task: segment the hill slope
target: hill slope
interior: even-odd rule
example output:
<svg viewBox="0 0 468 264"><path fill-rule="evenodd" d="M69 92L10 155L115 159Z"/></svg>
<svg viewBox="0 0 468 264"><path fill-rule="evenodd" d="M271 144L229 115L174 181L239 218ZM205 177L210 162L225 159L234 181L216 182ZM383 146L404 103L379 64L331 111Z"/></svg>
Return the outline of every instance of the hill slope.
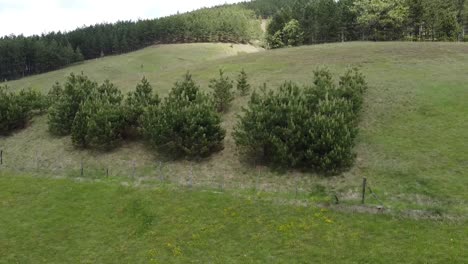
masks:
<svg viewBox="0 0 468 264"><path fill-rule="evenodd" d="M138 51L116 56L109 56L102 58L90 60L63 69L42 74L23 78L19 80L8 82L7 85L15 89L20 88L29 87L43 91L47 91L55 81L62 81L72 72L78 73L83 72L91 78L100 82L109 79L122 89L125 92L133 89L136 84L144 75L151 81L154 86L169 88L178 76L171 79L165 74L176 74L180 71L190 70L194 65L207 63L214 60L246 53L252 53L262 51L262 49L247 45L212 43L203 43L199 44L172 44L152 46Z"/></svg>
<svg viewBox="0 0 468 264"><path fill-rule="evenodd" d="M108 153L74 150L68 138L54 138L48 134L45 116L35 118L30 128L0 139L0 146L5 152L5 168L33 171L43 170L48 174L52 171L57 175L79 176L80 160L84 162L88 177L102 177L106 167L111 169L111 175L129 176L133 174L133 160L135 160L135 174L143 183L157 179L159 174L156 166L161 159L165 165L164 174L173 182L188 183L189 167L193 166L194 184L217 186L224 184L229 188L240 190L257 186L261 190L278 192L282 195L293 195L297 179L299 181L299 197L328 201L330 196L336 193L343 203L358 204L361 177L367 177L371 186L385 205L393 210L423 210L430 213L464 216L468 213L468 135L467 108L468 92L466 85L468 78L468 45L457 43L355 43L308 46L247 54L253 48L218 44L200 44L157 46L133 53L91 61L65 69L8 83L15 88L31 86L46 92L55 81L61 81L71 72L82 72L97 80L110 79L124 91L131 90L142 75L146 76L161 95L165 95L175 81L189 69L205 90L209 79L215 77L220 67L233 77L244 67L254 88L265 82L272 88L289 79L304 84L311 83L314 69L320 66L326 66L339 75L350 65L359 65L368 78L370 89L366 97L366 105L357 149L358 159L352 170L337 177L326 178L308 173L295 171L279 172L261 168L260 172L237 156L230 132L226 139L224 151L197 164L186 161L167 161L150 151L141 142L129 142L114 152ZM241 108L248 98L237 98L232 109L225 117L224 126L231 132Z"/></svg>

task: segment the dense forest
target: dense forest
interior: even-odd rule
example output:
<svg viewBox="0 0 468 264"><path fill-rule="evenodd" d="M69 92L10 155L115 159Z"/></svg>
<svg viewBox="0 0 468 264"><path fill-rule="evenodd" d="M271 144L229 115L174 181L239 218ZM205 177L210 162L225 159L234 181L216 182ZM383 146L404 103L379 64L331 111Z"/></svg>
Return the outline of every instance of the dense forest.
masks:
<svg viewBox="0 0 468 264"><path fill-rule="evenodd" d="M192 12L155 19L134 21L122 21L111 24L99 24L81 28L68 32L53 32L39 36L25 37L21 35L0 37L0 81L15 79L30 75L54 70L79 61L128 52L158 43L209 42L227 42L246 43L253 39L260 39L260 30L258 18L271 18L265 38L265 46L269 48L341 41L368 40L379 41L404 40L421 41L449 41L464 40L465 8L467 1L462 0L287 0L255 0L234 4L202 9Z"/></svg>
<svg viewBox="0 0 468 264"><path fill-rule="evenodd" d="M290 1L268 0L258 0L253 3L246 3L254 9L257 14L262 16L271 14L267 2L281 7L273 16L268 28L267 42L271 48L329 42L362 40L385 41L400 40L423 41L449 41L464 40L465 12L466 0L341 0L337 1L331 0L302 0Z"/></svg>
<svg viewBox="0 0 468 264"><path fill-rule="evenodd" d="M256 0L252 1L247 1L237 4L246 8L254 11L257 16L266 19L271 17L279 11L279 10L288 6L295 1L281 0Z"/></svg>
<svg viewBox="0 0 468 264"><path fill-rule="evenodd" d="M238 6L221 6L209 9L201 9L193 12L150 20L128 21L123 21L112 24L99 24L92 26L80 28L70 32L54 32L39 36L25 37L21 35L17 36L7 36L0 38L0 81L19 78L29 75L50 71L86 59L91 59L114 54L119 54L139 49L157 43L208 42L226 42L245 43L254 38L259 38L260 32L259 22L255 18L254 12Z"/></svg>

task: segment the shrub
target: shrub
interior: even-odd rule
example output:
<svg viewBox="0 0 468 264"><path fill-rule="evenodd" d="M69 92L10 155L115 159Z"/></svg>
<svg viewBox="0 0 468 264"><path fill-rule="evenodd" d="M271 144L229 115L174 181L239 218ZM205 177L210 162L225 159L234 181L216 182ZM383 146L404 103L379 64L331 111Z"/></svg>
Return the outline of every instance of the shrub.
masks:
<svg viewBox="0 0 468 264"><path fill-rule="evenodd" d="M56 82L49 91L47 95L47 98L49 107L60 100L64 93L62 85L58 82Z"/></svg>
<svg viewBox="0 0 468 264"><path fill-rule="evenodd" d="M243 109L244 115L239 121L234 133L234 137L237 145L251 155L260 156L267 161L280 165L287 166L296 166L303 160L301 152L305 151L296 148L301 147L303 122L306 120L309 113L302 100L303 92L296 84L290 82L282 84L276 92L263 89L260 94L254 92L251 97L248 107Z"/></svg>
<svg viewBox="0 0 468 264"><path fill-rule="evenodd" d="M29 109L33 111L38 111L39 113L43 113L48 107L49 106L49 102L46 96L42 95L40 92L33 90L29 89L27 90L21 90L18 96L19 96L23 103L24 104L28 105Z"/></svg>
<svg viewBox="0 0 468 264"><path fill-rule="evenodd" d="M184 76L184 80L181 82L176 82L176 83L170 93L169 97L171 97L171 100L176 101L183 101L189 103L193 102L194 101L198 98L200 94L200 90L196 83L194 81L190 73L188 71Z"/></svg>
<svg viewBox="0 0 468 264"><path fill-rule="evenodd" d="M75 116L79 109L81 104L87 99L94 89L97 89L97 83L91 81L85 76L83 74L79 75L75 75L72 73L67 79L62 93L49 109L48 122L50 132L57 135L66 135L70 134ZM59 95L60 89L56 87L55 89Z"/></svg>
<svg viewBox="0 0 468 264"><path fill-rule="evenodd" d="M123 98L120 91L109 81L105 81L103 84L93 91L89 98L81 103L79 109L74 118L72 128L72 141L75 146L80 147L91 147L106 150L116 147L122 138L122 132L125 126L125 120L121 104Z"/></svg>
<svg viewBox="0 0 468 264"><path fill-rule="evenodd" d="M24 104L20 97L12 92L8 91L8 87L4 87L0 86L0 134L7 134L13 130L19 128L23 128L29 119L30 115L30 108L28 105Z"/></svg>
<svg viewBox="0 0 468 264"><path fill-rule="evenodd" d="M237 89L241 95L242 96L246 96L250 91L250 85L247 80L247 75L243 68L239 75L237 81Z"/></svg>
<svg viewBox="0 0 468 264"><path fill-rule="evenodd" d="M125 120L120 106L112 103L106 98L101 98L97 97L83 102L75 117L72 128L72 141L75 146L80 147L90 147L105 150L112 149L118 145L122 138L122 132L125 124Z"/></svg>
<svg viewBox="0 0 468 264"><path fill-rule="evenodd" d="M303 41L303 37L304 33L301 29L300 23L296 19L292 19L285 25L282 31L283 43L284 43L288 46L298 46L302 45Z"/></svg>
<svg viewBox="0 0 468 264"><path fill-rule="evenodd" d="M114 105L120 105L123 99L123 96L120 90L112 83L108 80L105 80L103 84L98 87L97 88L97 94L93 96L94 99L97 95L98 100L99 99L107 102Z"/></svg>
<svg viewBox="0 0 468 264"><path fill-rule="evenodd" d="M122 133L125 126L125 120L122 109L119 105L113 104L106 100L102 99L95 102L91 102L96 104L95 112L91 113L88 123L88 128L87 139L91 147L107 150L118 146L122 139Z"/></svg>
<svg viewBox="0 0 468 264"><path fill-rule="evenodd" d="M318 70L314 71L314 76L313 85L305 88L305 97L309 106L313 107L317 106L319 101L325 99L325 97L335 97L336 93L336 86L333 81L333 77L328 69L323 68Z"/></svg>
<svg viewBox="0 0 468 264"><path fill-rule="evenodd" d="M267 43L271 49L281 48L287 46L299 46L303 44L304 36L303 38L304 33L301 28L300 23L296 19L292 19L287 23L284 26L281 30L277 30L274 34L270 33L267 37Z"/></svg>
<svg viewBox="0 0 468 264"><path fill-rule="evenodd" d="M161 105L154 105L147 108L142 119L143 130L145 135L151 144L155 146L166 150L175 155L184 155L190 157L200 157L207 156L213 152L221 149L223 140L225 136L225 132L221 127L221 118L216 112L213 104L209 97L201 92L189 73L187 73L183 82L177 82L168 96Z"/></svg>
<svg viewBox="0 0 468 264"><path fill-rule="evenodd" d="M119 89L107 79L101 86L90 80L82 74L76 75L71 73L63 87L57 82L48 93L48 101L53 103L49 110L49 131L54 134L59 135L64 135L71 134L72 144L78 147L90 147L104 149L109 149L116 146L121 138L122 132L125 125L125 120L122 105L123 97Z"/></svg>
<svg viewBox="0 0 468 264"><path fill-rule="evenodd" d="M340 96L345 98L349 100L352 105L353 112L357 115L362 108L363 102L363 95L368 87L367 83L366 83L364 75L360 72L358 68L353 68L346 71L345 75L340 78L339 86Z"/></svg>
<svg viewBox="0 0 468 264"><path fill-rule="evenodd" d="M87 147L88 145L87 132L88 134L88 122L92 111L91 109L92 105L87 101L81 102L81 104L73 120L71 131L71 137L73 145L79 147Z"/></svg>
<svg viewBox="0 0 468 264"><path fill-rule="evenodd" d="M283 41L283 35L281 31L277 31L272 35L268 35L267 38L268 47L272 49L274 49L283 48L285 45Z"/></svg>
<svg viewBox="0 0 468 264"><path fill-rule="evenodd" d="M34 110L43 111L46 106L46 101L44 96L38 92L31 90L23 90L18 93L14 93L8 90L8 86L0 87L0 134L7 134L15 129L24 128L31 117Z"/></svg>
<svg viewBox="0 0 468 264"><path fill-rule="evenodd" d="M232 101L234 100L233 85L232 81L227 77L224 76L223 70L219 70L219 79L212 79L209 86L213 91L213 97L216 108L218 112L226 112L229 108Z"/></svg>
<svg viewBox="0 0 468 264"><path fill-rule="evenodd" d="M347 114L351 109L350 102L343 98L325 98L324 100L320 100L314 112L307 122L305 127L310 129L308 133L304 133L305 137L306 149L304 159L304 165L310 164L311 167L319 171L330 172L334 172L352 165L355 156L352 151L354 144L354 139L357 134L357 128L349 119Z"/></svg>
<svg viewBox="0 0 468 264"><path fill-rule="evenodd" d="M141 126L140 121L141 117L144 112L145 108L151 106L158 105L160 102L158 95L154 93L152 88L150 84L147 79L143 77L140 83L136 87L135 91L128 93L125 103L125 115L126 121L128 126L133 128Z"/></svg>
<svg viewBox="0 0 468 264"><path fill-rule="evenodd" d="M76 113L72 107L70 101L64 98L59 98L61 99L57 101L49 108L48 115L48 128L51 133L55 135L63 135L61 136L68 135L71 131L71 127Z"/></svg>
<svg viewBox="0 0 468 264"><path fill-rule="evenodd" d="M265 160L281 166L309 168L324 172L336 172L351 165L354 159L354 155L352 151L357 133L357 119L362 103L362 99L366 86L363 76L356 68L347 72L340 80L339 86L335 85L329 70L319 70L314 73L315 77L313 86L302 88L293 83L285 83L276 91L268 91L264 88L260 94L253 92L247 108L243 109L243 115L240 119L235 129L234 136L237 146L248 154L261 157Z"/></svg>
<svg viewBox="0 0 468 264"><path fill-rule="evenodd" d="M364 75L360 72L358 68L351 68L346 71L344 75L340 77L339 84L337 87L333 81L333 77L328 69L319 69L314 72L314 86L306 88L306 96L309 105L317 105L320 100L324 100L327 96L329 99L338 98L344 98L350 101L352 110L347 114L358 114L362 107L363 101L363 95L367 88L367 84Z"/></svg>

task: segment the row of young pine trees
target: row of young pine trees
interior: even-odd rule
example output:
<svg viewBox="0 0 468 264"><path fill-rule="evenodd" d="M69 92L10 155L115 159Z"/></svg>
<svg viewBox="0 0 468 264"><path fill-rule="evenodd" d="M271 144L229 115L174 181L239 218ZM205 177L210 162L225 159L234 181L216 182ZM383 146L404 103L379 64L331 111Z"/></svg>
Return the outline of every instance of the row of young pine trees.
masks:
<svg viewBox="0 0 468 264"><path fill-rule="evenodd" d="M176 83L166 98L162 100L153 90L147 79L143 77L134 90L124 96L118 88L108 80L99 85L84 75L71 74L63 86L57 82L46 97L30 91L16 94L7 91L6 87L0 88L0 101L6 105L30 105L24 108L25 114L17 117L21 122L11 122L15 117L10 117L10 127L4 113L13 113L15 109L0 108L2 115L0 128L3 133L24 126L32 113L43 112L48 107L48 122L49 130L52 134L61 136L70 135L74 147L107 150L115 148L125 139L133 139L144 138L157 150L176 157L196 158L208 156L222 149L226 131L222 126L223 113L227 112L236 95L234 82L220 70L219 77L210 81L211 94L203 92L189 73ZM357 68L348 69L336 82L328 69L320 69L314 72L314 81L312 85L300 86L292 82L286 82L277 89L267 89L266 85L252 93L247 106L243 109L233 133L234 139L241 153L265 162L285 167L306 168L324 172L335 172L350 166L354 159L353 149L358 130L358 123L363 101L363 95L367 87L365 79ZM247 80L247 75L243 69L238 76L237 85L238 95L245 96L250 94L250 85Z"/></svg>
<svg viewBox="0 0 468 264"><path fill-rule="evenodd" d="M143 134L154 145L178 156L186 156L190 157L207 156L215 149L221 148L225 133L221 126L221 113L226 111L234 98L233 84L221 69L219 78L211 80L210 86L213 90L212 94L203 93L193 79L190 73L186 73L182 81L176 82L166 99L161 100L145 77L137 85L135 90L129 93L124 97L119 89L108 80L100 85L90 80L84 75L71 74L63 87L57 83L50 92L49 96L54 103L50 107L48 115L49 131L56 135L66 135L71 134L73 144L78 147L108 150L117 147L123 139L136 138ZM247 95L249 88L246 75L243 70L239 76L237 87L241 95Z"/></svg>

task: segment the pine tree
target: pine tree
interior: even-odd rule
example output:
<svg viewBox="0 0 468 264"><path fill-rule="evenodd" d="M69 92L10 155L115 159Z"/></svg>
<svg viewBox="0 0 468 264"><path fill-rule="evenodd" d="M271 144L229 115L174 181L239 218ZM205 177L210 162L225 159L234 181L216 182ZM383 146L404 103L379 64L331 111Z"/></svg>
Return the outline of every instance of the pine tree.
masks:
<svg viewBox="0 0 468 264"><path fill-rule="evenodd" d="M233 86L233 82L229 78L224 76L224 71L220 69L219 74L219 79L212 79L209 86L213 91L213 98L218 112L226 112L229 108L231 103L234 99Z"/></svg>
<svg viewBox="0 0 468 264"><path fill-rule="evenodd" d="M238 77L237 84L237 90L240 92L241 96L247 96L250 91L250 89L251 87L249 83L248 84L247 75L243 68Z"/></svg>
<svg viewBox="0 0 468 264"><path fill-rule="evenodd" d="M10 133L13 129L24 128L31 116L31 111L34 110L36 102L35 103L36 94L30 91L22 91L19 93L14 93L10 91L7 86L0 86L0 134L4 135Z"/></svg>
<svg viewBox="0 0 468 264"><path fill-rule="evenodd" d="M48 95L48 96L50 103L51 103L55 102L59 100L62 95L63 97L63 92L64 92L62 87L60 83L59 82L55 82L55 84L53 85L51 90L49 90Z"/></svg>
<svg viewBox="0 0 468 264"><path fill-rule="evenodd" d="M150 106L157 106L160 102L158 95L154 93L151 85L147 79L144 76L141 81L137 85L135 90L129 93L125 102L125 114L127 125L134 128L140 126L140 119L145 109Z"/></svg>
<svg viewBox="0 0 468 264"><path fill-rule="evenodd" d="M183 99L188 101L191 102L195 100L200 92L200 87L196 84L191 75L188 71L184 76L184 80L181 82L176 82L175 85L171 91L171 92L168 97L174 97L174 99L182 100Z"/></svg>
<svg viewBox="0 0 468 264"><path fill-rule="evenodd" d="M75 115L71 131L72 141L75 146L80 147L90 147L105 150L111 149L118 145L122 138L122 134L125 124L125 119L121 103L123 98L120 91L109 81L105 81L102 85L92 90L89 95L80 105L79 109Z"/></svg>
<svg viewBox="0 0 468 264"><path fill-rule="evenodd" d="M108 97L92 98L90 102L91 106L91 111L88 121L86 136L87 143L92 147L103 150L109 150L117 146L122 141L122 135L125 125L125 119L120 102L111 102Z"/></svg>
<svg viewBox="0 0 468 264"><path fill-rule="evenodd" d="M116 34L113 34L112 37L111 49L113 54L119 54L120 52L119 40Z"/></svg>
<svg viewBox="0 0 468 264"><path fill-rule="evenodd" d="M107 100L109 103L114 104L119 104L123 101L123 96L120 90L112 83L108 80L105 80L103 84L98 87L97 86L96 92L97 90L96 96Z"/></svg>
<svg viewBox="0 0 468 264"><path fill-rule="evenodd" d="M209 97L200 91L199 88L192 79L188 72L182 82L177 82L164 102L159 105L152 105L145 109L142 119L143 132L150 143L158 148L176 156L199 157L207 156L216 151L222 149L223 141L225 135L225 131L221 126L221 119Z"/></svg>
<svg viewBox="0 0 468 264"><path fill-rule="evenodd" d="M261 93L253 93L247 107L243 109L243 114L234 130L233 134L236 144L240 150L277 166L307 168L326 173L334 173L351 165L355 156L352 151L354 146L358 130L358 118L362 103L363 94L367 86L363 76L357 69L351 69L341 79L338 87L333 84L332 76L328 70L316 70L314 85L301 88L293 83L286 83L274 90L263 89Z"/></svg>
<svg viewBox="0 0 468 264"><path fill-rule="evenodd" d="M120 44L120 52L123 53L128 51L129 50L129 46L126 35L124 34L121 39Z"/></svg>
<svg viewBox="0 0 468 264"><path fill-rule="evenodd" d="M80 48L78 46L75 51L75 56L74 61L76 62L80 62L84 60L84 57L82 53Z"/></svg>
<svg viewBox="0 0 468 264"><path fill-rule="evenodd" d="M72 47L70 43L66 43L68 44L66 46L62 48L62 54L64 62L63 65L67 65L71 63L75 62L76 57L75 52Z"/></svg>
<svg viewBox="0 0 468 264"><path fill-rule="evenodd" d="M68 135L71 131L75 116L79 109L81 104L88 98L97 87L97 83L93 82L83 75L76 75L72 73L67 79L67 81L64 86L63 93L56 102L53 103L48 114L48 123L50 132L56 135Z"/></svg>
<svg viewBox="0 0 468 264"><path fill-rule="evenodd" d="M80 106L73 120L71 131L71 136L72 142L74 146L85 148L88 144L87 138L88 128L88 123L89 117L91 110L91 105L87 102L83 102Z"/></svg>

